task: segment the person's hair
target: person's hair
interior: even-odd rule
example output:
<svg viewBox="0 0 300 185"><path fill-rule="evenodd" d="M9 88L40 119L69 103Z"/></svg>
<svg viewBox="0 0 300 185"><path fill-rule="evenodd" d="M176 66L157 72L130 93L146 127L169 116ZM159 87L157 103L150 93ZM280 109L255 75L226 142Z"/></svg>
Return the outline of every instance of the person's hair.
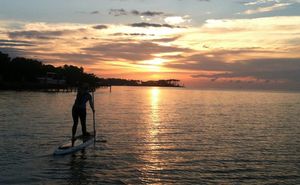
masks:
<svg viewBox="0 0 300 185"><path fill-rule="evenodd" d="M78 88L78 92L87 92L89 89L89 85L87 83L83 83L79 85Z"/></svg>

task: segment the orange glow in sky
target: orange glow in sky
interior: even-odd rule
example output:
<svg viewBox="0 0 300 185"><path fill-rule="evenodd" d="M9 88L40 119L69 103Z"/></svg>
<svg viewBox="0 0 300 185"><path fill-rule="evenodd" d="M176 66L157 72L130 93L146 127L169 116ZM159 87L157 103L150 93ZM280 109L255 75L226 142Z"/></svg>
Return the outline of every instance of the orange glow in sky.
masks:
<svg viewBox="0 0 300 185"><path fill-rule="evenodd" d="M94 73L101 77L128 78L146 80L156 80L162 78L176 78L191 86L216 85L229 82L229 86L236 84L258 84L262 83L276 85L286 81L286 86L299 86L297 79L300 73L300 52L299 41L300 19L300 2L295 0L283 1L261 1L253 0L247 3L240 3L230 0L223 4L223 10L210 8L218 5L218 1L200 1L192 0L188 2L178 1L169 3L168 6L163 3L154 4L147 0L142 2L130 1L113 2L109 1L104 6L98 6L99 2L92 0L89 5L77 0L72 4L60 0L60 6L63 11L64 16L57 16L54 12L57 8L54 0L52 5L40 16L32 14L32 6L24 4L23 11L27 12L26 16L18 13L17 1L12 0L6 3L6 8L0 7L0 51L9 53L12 57L19 56L37 59L56 66L65 64L81 66L88 72ZM184 12L176 7L186 6ZM35 4L36 8L43 4ZM154 5L149 9L149 5ZM198 7L196 12L194 7Z"/></svg>

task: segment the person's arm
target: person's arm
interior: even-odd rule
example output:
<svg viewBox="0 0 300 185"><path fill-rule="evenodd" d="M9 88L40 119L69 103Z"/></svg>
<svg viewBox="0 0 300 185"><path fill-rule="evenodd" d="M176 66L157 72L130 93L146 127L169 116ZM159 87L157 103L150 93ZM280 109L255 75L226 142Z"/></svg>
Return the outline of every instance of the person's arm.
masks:
<svg viewBox="0 0 300 185"><path fill-rule="evenodd" d="M92 96L90 94L89 103L91 108L94 113L95 111L94 106L94 102Z"/></svg>

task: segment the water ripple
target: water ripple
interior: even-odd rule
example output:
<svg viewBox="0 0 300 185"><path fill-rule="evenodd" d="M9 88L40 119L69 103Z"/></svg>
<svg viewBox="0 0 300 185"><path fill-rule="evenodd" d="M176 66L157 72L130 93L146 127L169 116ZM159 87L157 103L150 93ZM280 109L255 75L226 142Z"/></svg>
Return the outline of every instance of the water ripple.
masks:
<svg viewBox="0 0 300 185"><path fill-rule="evenodd" d="M72 121L70 113L75 94L71 93L58 94L31 92L0 92L0 131L0 152L1 156L0 161L0 184L298 184L300 180L300 158L299 154L300 142L300 94L294 93L217 91L204 91L183 89L119 87L114 87L112 94L105 90L99 90L95 95L96 101L97 141L106 140L73 155L53 157L52 152L62 142L70 139ZM91 113L88 109L88 130L92 129Z"/></svg>

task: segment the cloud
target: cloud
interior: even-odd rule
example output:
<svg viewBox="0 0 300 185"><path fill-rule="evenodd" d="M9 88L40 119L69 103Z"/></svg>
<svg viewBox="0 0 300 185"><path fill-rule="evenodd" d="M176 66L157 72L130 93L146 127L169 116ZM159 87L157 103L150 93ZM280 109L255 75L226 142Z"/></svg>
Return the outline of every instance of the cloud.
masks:
<svg viewBox="0 0 300 185"><path fill-rule="evenodd" d="M150 40L153 42L165 42L163 43L173 42L180 38L180 36L173 36L175 37L170 37L157 39Z"/></svg>
<svg viewBox="0 0 300 185"><path fill-rule="evenodd" d="M52 38L64 35L66 33L63 31L42 31L32 30L30 31L19 31L9 32L8 34L10 38L26 38L30 39L34 38L41 39L52 39Z"/></svg>
<svg viewBox="0 0 300 185"><path fill-rule="evenodd" d="M257 0L253 1L247 2L243 2L241 3L247 6L250 6L263 4L270 3L275 3L279 1L277 0Z"/></svg>
<svg viewBox="0 0 300 185"><path fill-rule="evenodd" d="M22 46L26 47L27 46L35 46L35 44L33 44L33 43L29 41L13 40L6 40L0 39L0 48L3 47L18 47Z"/></svg>
<svg viewBox="0 0 300 185"><path fill-rule="evenodd" d="M117 16L121 16L128 15L128 12L126 10L122 9L110 9L109 11L109 15Z"/></svg>
<svg viewBox="0 0 300 185"><path fill-rule="evenodd" d="M11 58L19 57L21 56L25 57L27 54L27 52L23 49L16 48L12 47L0 47L0 51L3 53L5 53L9 54Z"/></svg>
<svg viewBox="0 0 300 185"><path fill-rule="evenodd" d="M153 17L154 16L162 16L166 14L164 12L148 11L140 11L136 10L128 11L124 9L110 9L109 12L110 15L117 16L124 16L128 15L141 16Z"/></svg>
<svg viewBox="0 0 300 185"><path fill-rule="evenodd" d="M152 34L148 35L150 34L140 33L119 33L121 32L112 34L114 36L155 36Z"/></svg>
<svg viewBox="0 0 300 185"><path fill-rule="evenodd" d="M284 3L300 3L300 1L298 0L252 0L254 1L246 2L240 2L244 5L247 6L251 6L262 5L267 4L271 5L269 4Z"/></svg>
<svg viewBox="0 0 300 185"><path fill-rule="evenodd" d="M99 63L99 61L101 62L103 58L101 58L101 56L95 54L89 53L74 53L70 52L58 53L53 52L51 53L43 53L37 54L40 56L44 58L46 57L46 58L50 56L51 55L56 57L58 59L51 60L51 63L60 63L58 64L70 63L74 65L91 65Z"/></svg>
<svg viewBox="0 0 300 185"><path fill-rule="evenodd" d="M216 79L223 78L227 79L236 78L250 78L258 80L284 80L292 82L298 82L298 79L300 79L300 58L259 58L244 60L240 60L233 62L227 62L221 54L215 53L215 57L211 57L212 53L204 53L200 54L195 54L187 57L179 56L173 57L182 61L174 64L170 63L166 66L169 67L179 69L185 69L199 71L200 74L192 75L193 78L203 78ZM246 51L238 51L242 53ZM206 73L200 73L200 71L204 72Z"/></svg>
<svg viewBox="0 0 300 185"><path fill-rule="evenodd" d="M122 41L124 42L118 41L120 42L113 42L98 44L91 47L86 48L82 48L83 51L88 52L97 53L103 57L109 60L115 61L118 60L134 61L136 62L140 61L153 59L155 54L167 53L176 52L185 52L190 51L190 49L177 47L175 46L163 46L155 43L149 42L144 42Z"/></svg>
<svg viewBox="0 0 300 185"><path fill-rule="evenodd" d="M260 13L271 12L277 10L283 9L286 8L286 7L291 5L291 3L277 3L275 4L270 6L262 7L258 7L257 9L247 10L243 12L243 14L247 14L247 15Z"/></svg>
<svg viewBox="0 0 300 185"><path fill-rule="evenodd" d="M83 29L79 29L77 30L65 30L47 31L32 30L24 31L15 31L9 32L7 33L9 37L14 39L17 38L35 39L53 39L58 38L64 36L68 34L72 34L76 32L82 32L85 30Z"/></svg>
<svg viewBox="0 0 300 185"><path fill-rule="evenodd" d="M165 18L164 21L168 24L180 24L188 22L191 22L191 20L189 16L187 15L185 16L170 16Z"/></svg>
<svg viewBox="0 0 300 185"><path fill-rule="evenodd" d="M131 14L139 16L150 16L148 17L157 16L164 15L165 13L164 12L160 12L150 11L141 12L137 10L133 10L132 9Z"/></svg>
<svg viewBox="0 0 300 185"><path fill-rule="evenodd" d="M105 25L97 25L92 27L95 29L99 29L99 30L103 29L107 29L109 27Z"/></svg>
<svg viewBox="0 0 300 185"><path fill-rule="evenodd" d="M97 11L94 11L90 12L90 14L99 14L101 12Z"/></svg>
<svg viewBox="0 0 300 185"><path fill-rule="evenodd" d="M299 62L300 57L299 38L299 16L281 16L279 17L271 17L247 19L208 20L201 27L189 27L185 29L169 29L173 28L182 28L174 24L159 24L146 22L134 23L129 25L111 24L104 25L88 24L29 23L22 23L23 27L10 29L1 26L0 48L10 53L19 53L18 56L33 57L58 65L65 64L75 64L91 69L105 69L110 74L117 75L121 72L131 73L133 77L136 71L152 71L151 66L156 65L153 60L158 58L163 61L159 66L162 70L186 73L182 77L197 81L205 80L209 83L219 83L223 81L229 81L242 83L252 80L254 85L256 80L264 81L271 83L275 81L287 81L296 83L300 73ZM152 61L148 64L144 61Z"/></svg>
<svg viewBox="0 0 300 185"><path fill-rule="evenodd" d="M254 0L256 1L246 2L242 2L242 4L246 6L257 7L254 9L250 9L238 14L244 14L248 15L262 13L270 12L278 10L284 9L287 7L300 2L299 0Z"/></svg>
<svg viewBox="0 0 300 185"><path fill-rule="evenodd" d="M179 26L175 26L168 24L162 24L150 23L142 22L140 23L134 23L129 25L129 26L136 27L156 27L156 28L160 27L175 28L183 28Z"/></svg>
<svg viewBox="0 0 300 185"><path fill-rule="evenodd" d="M138 29L126 26L127 25L117 25L69 24L44 23L35 22L37 23L24 23L23 28L8 31L8 29L3 31L4 37L0 37L0 48L7 48L11 47L10 51L14 50L15 54L17 49L24 51L22 55L18 55L33 58L38 58L47 62L59 65L64 63L69 64L81 64L86 67L90 67L91 65L95 65L99 62L103 61L105 63L114 63L121 62L125 65L139 62L145 60L150 60L156 57L155 55L162 53L183 52L189 50L187 49L175 46L166 46L160 45L159 40L151 41L154 38L160 38L164 35L167 36L178 32L175 30L161 29L157 32L158 29ZM99 30L105 29L99 36ZM127 37L112 37L115 36L123 36L123 35ZM105 67L109 68L109 64ZM162 27L165 25L159 25ZM171 37L169 39L171 42Z"/></svg>
<svg viewBox="0 0 300 185"><path fill-rule="evenodd" d="M300 27L300 16L280 16L276 17L270 17L247 19L235 19L213 20L207 20L205 24L198 28L188 28L186 33L181 33L182 37L178 41L191 48L198 50L238 50L241 48L263 48L264 51L278 51L271 54L280 57L289 55L294 58L297 52L296 52L291 49L298 47L290 40L297 40ZM260 55L261 58L271 53L243 53L243 55L235 55L229 56L233 59L251 57Z"/></svg>

